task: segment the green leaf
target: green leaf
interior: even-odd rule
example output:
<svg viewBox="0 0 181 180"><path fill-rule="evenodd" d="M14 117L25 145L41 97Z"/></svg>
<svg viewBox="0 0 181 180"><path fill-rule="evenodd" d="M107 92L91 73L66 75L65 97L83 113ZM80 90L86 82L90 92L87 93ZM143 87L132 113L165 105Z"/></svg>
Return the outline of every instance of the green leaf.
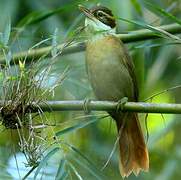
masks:
<svg viewBox="0 0 181 180"><path fill-rule="evenodd" d="M64 176L68 173L66 173L64 168L65 164L65 160L63 158L60 162L56 175L55 180L61 180L59 179L64 180L62 179L66 177Z"/></svg>
<svg viewBox="0 0 181 180"><path fill-rule="evenodd" d="M3 34L4 33L0 32L0 48L3 47L3 42L2 44L3 40Z"/></svg>
<svg viewBox="0 0 181 180"><path fill-rule="evenodd" d="M71 157L72 161L73 160L78 164L84 169L86 170L91 174L97 179L100 180L104 180L102 179L106 180L107 178L101 174L101 176L99 172L98 173L96 169L95 171L96 168L95 167L91 168L93 167L87 164L82 162L79 158L72 156Z"/></svg>
<svg viewBox="0 0 181 180"><path fill-rule="evenodd" d="M55 14L60 12L63 11L63 8L58 8L58 9L46 11L36 11L29 14L22 19L17 25L18 28L33 24L39 23L41 21L50 17Z"/></svg>
<svg viewBox="0 0 181 180"><path fill-rule="evenodd" d="M6 59L5 57L6 61L6 63L9 67L10 65L10 63L12 59L12 54L10 50L9 50L7 54L6 55Z"/></svg>
<svg viewBox="0 0 181 180"><path fill-rule="evenodd" d="M41 172L40 171L47 162L54 154L60 150L60 148L58 147L56 147L54 148L46 154L46 155L41 161L38 167L37 168L37 169L34 175L34 179L36 179L37 175Z"/></svg>
<svg viewBox="0 0 181 180"><path fill-rule="evenodd" d="M69 165L72 169L75 174L79 180L83 180L83 179L80 174L77 170L73 165L73 164L69 162Z"/></svg>
<svg viewBox="0 0 181 180"><path fill-rule="evenodd" d="M76 17L69 28L68 28L66 33L65 34L64 39L66 40L67 37L71 38L74 37L75 33L74 30L75 32L76 27L82 19L84 17L81 13L80 15Z"/></svg>
<svg viewBox="0 0 181 180"><path fill-rule="evenodd" d="M55 133L56 136L61 136L68 133L72 132L84 127L89 125L97 121L96 117L95 119L90 120L88 121L84 121L70 127L64 129Z"/></svg>
<svg viewBox="0 0 181 180"><path fill-rule="evenodd" d="M151 43L153 42L149 43L151 42L147 42L145 43L134 46L133 45L131 49L128 50L140 49L141 47L141 49L146 47L147 48L161 47L171 45L181 45L181 43L179 42L175 42L161 43Z"/></svg>
<svg viewBox="0 0 181 180"><path fill-rule="evenodd" d="M61 179L56 179L58 180L62 180L67 179L68 175L68 173L66 172L64 172L61 177Z"/></svg>
<svg viewBox="0 0 181 180"><path fill-rule="evenodd" d="M5 29L3 35L3 39L2 44L3 42L4 46L8 46L7 45L9 41L11 30L11 22L9 19L6 24Z"/></svg>
<svg viewBox="0 0 181 180"><path fill-rule="evenodd" d="M65 7L61 7L53 10L41 11L36 11L31 13L26 16L18 23L17 27L22 27L27 25L34 24L38 23L56 14L65 11Z"/></svg>
<svg viewBox="0 0 181 180"><path fill-rule="evenodd" d="M67 144L73 152L78 153L76 154L80 156L85 160L91 165L93 165L93 163L80 151L75 147L69 144Z"/></svg>
<svg viewBox="0 0 181 180"><path fill-rule="evenodd" d="M18 80L18 76L7 76L7 80L11 81L15 81Z"/></svg>
<svg viewBox="0 0 181 180"><path fill-rule="evenodd" d="M58 29L56 28L53 35L52 40L52 46L51 53L52 57L56 57L56 56L58 52L58 47L57 49L58 44L57 40L58 34Z"/></svg>
<svg viewBox="0 0 181 180"><path fill-rule="evenodd" d="M168 12L164 9L160 7L155 4L151 3L147 1L144 1L144 3L145 7L146 7L153 12L163 16L163 17L167 17L168 18L174 22L180 24L181 26L181 20L176 17L170 13Z"/></svg>
<svg viewBox="0 0 181 180"><path fill-rule="evenodd" d="M0 74L0 82L4 79L4 75L1 71Z"/></svg>
<svg viewBox="0 0 181 180"><path fill-rule="evenodd" d="M67 12L71 11L71 9L77 8L77 5L83 1L81 0L77 1L76 1L72 3L70 3L67 5L62 6L59 8L51 10L43 11L36 11L31 13L26 16L18 23L17 27L23 27L27 25L34 24L38 23L56 14Z"/></svg>
<svg viewBox="0 0 181 180"><path fill-rule="evenodd" d="M93 163L80 151L75 147L70 144L66 143L66 144L72 152L76 154L75 156L76 158L76 162L80 165L85 167L85 169L86 169L93 175L98 179L106 179L106 177L98 170L97 169ZM82 159L84 161L81 161L81 157ZM73 159L75 160L74 157ZM71 156L72 158L72 155Z"/></svg>
<svg viewBox="0 0 181 180"><path fill-rule="evenodd" d="M139 14L142 15L142 9L138 0L131 0L131 2L134 7Z"/></svg>
<svg viewBox="0 0 181 180"><path fill-rule="evenodd" d="M181 39L178 37L164 30L157 27L152 26L143 22L131 20L126 19L122 18L116 18L118 19L129 23L134 24L141 27L148 29L155 33L157 35L164 38L168 39L172 39L172 40L181 42Z"/></svg>

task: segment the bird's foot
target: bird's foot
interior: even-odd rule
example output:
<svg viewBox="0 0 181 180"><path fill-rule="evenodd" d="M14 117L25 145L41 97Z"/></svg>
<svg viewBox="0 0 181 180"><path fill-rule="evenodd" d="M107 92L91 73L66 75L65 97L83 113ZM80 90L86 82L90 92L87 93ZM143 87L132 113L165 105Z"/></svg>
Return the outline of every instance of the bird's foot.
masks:
<svg viewBox="0 0 181 180"><path fill-rule="evenodd" d="M128 98L127 97L123 97L123 98L119 100L116 108L116 112L119 112L120 110L123 111L124 105L128 102Z"/></svg>
<svg viewBox="0 0 181 180"><path fill-rule="evenodd" d="M89 105L91 101L91 99L87 99L87 98L84 100L83 107L85 114L89 114L91 110L89 109Z"/></svg>

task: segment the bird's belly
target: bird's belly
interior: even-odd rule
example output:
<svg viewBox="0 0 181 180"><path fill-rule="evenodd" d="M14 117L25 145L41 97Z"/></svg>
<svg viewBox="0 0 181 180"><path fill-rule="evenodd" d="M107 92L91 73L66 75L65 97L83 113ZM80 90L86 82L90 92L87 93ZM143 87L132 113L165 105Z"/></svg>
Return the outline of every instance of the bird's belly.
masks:
<svg viewBox="0 0 181 180"><path fill-rule="evenodd" d="M124 85L121 79L120 78L118 79L113 75L117 72L113 69L118 68L108 65L109 66L103 65L101 63L101 68L97 69L90 67L88 69L89 78L91 82L94 92L97 98L101 100L113 100L117 101L118 100L125 96L125 94L123 90L124 86Z"/></svg>
<svg viewBox="0 0 181 180"><path fill-rule="evenodd" d="M101 100L111 100L116 101L126 96L127 97L131 100L133 99L133 85L131 77L128 71L123 63L121 63L120 59L121 57L116 55L113 48L112 48L108 46L100 47L100 49L92 44L91 43L91 47L87 46L86 55L87 72L94 92L97 98ZM93 54L92 55L91 50L93 50Z"/></svg>

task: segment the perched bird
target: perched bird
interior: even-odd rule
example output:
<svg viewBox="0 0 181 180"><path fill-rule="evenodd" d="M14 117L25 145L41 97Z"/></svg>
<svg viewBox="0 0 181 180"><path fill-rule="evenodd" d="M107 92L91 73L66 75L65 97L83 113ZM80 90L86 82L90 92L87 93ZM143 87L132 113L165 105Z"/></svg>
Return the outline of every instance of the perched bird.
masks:
<svg viewBox="0 0 181 180"><path fill-rule="evenodd" d="M100 100L119 101L121 98L127 97L129 101L138 101L138 89L134 70L134 66L132 61L127 51L122 42L119 38L115 36L116 30L116 24L115 19L112 13L108 8L101 6L97 6L93 8L88 9L81 5L80 4L79 9L86 15L85 22L86 30L88 38L88 41L86 45L86 65L89 78L94 92L97 98ZM114 111L116 112L109 112L109 113L116 123L119 136L119 147L120 155L119 166L120 172L123 177L128 177L132 172L137 176L141 170L148 171L149 167L149 162L148 151L146 146L141 128L139 122L137 113L127 112L123 113Z"/></svg>

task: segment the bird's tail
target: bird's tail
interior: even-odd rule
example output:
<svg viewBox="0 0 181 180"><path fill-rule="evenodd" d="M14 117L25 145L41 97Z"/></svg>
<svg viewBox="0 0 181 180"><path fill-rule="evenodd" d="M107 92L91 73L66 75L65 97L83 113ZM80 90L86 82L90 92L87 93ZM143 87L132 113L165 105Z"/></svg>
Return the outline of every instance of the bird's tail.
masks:
<svg viewBox="0 0 181 180"><path fill-rule="evenodd" d="M149 167L149 161L148 152L144 139L141 128L139 122L137 113L125 113L122 117L118 116L119 117L116 117L117 128L119 133L119 140L120 160L120 167L119 165L120 172L123 177L128 177L132 172L137 176L141 170L148 171Z"/></svg>

